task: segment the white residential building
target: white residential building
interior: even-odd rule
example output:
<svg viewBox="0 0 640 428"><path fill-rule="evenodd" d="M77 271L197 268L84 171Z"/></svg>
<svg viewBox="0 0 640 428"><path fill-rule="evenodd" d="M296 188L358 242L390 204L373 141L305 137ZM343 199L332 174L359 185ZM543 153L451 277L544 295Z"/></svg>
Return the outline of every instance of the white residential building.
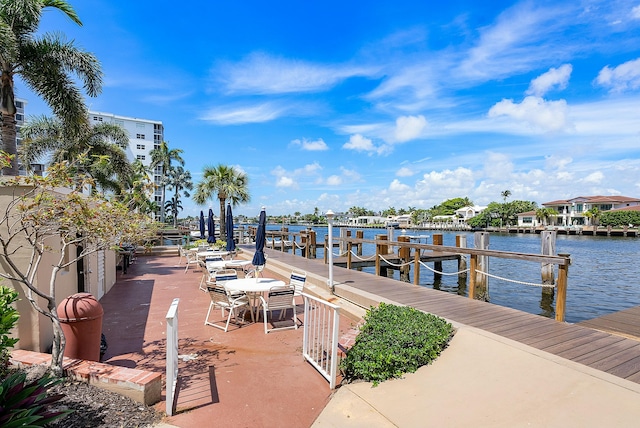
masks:
<svg viewBox="0 0 640 428"><path fill-rule="evenodd" d="M110 113L97 112L89 111L89 119L91 124L104 123L113 123L119 125L125 129L129 136L129 146L125 151L130 161L140 160L145 167L150 167L151 163L151 152L154 148L158 148L164 139L164 127L161 121L121 116ZM160 208L162 200L161 188L160 184L164 175L163 167L159 166L155 168L150 177L155 185L154 195L150 195L150 199L156 202Z"/></svg>
<svg viewBox="0 0 640 428"><path fill-rule="evenodd" d="M640 199L623 196L580 196L566 200L560 200L543 203L542 206L546 208L554 208L559 214L552 220L554 225L564 226L581 225L586 225L589 223L588 219L585 215L586 212L596 208L601 212L640 205Z"/></svg>
<svg viewBox="0 0 640 428"><path fill-rule="evenodd" d="M459 209L455 211L455 214L459 223L466 223L470 219L482 213L487 207L485 206L467 206Z"/></svg>

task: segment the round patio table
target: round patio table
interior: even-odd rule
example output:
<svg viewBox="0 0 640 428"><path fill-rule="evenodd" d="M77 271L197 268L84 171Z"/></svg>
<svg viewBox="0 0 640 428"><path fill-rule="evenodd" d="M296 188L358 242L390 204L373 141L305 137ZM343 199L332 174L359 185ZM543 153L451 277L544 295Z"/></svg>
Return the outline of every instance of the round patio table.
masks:
<svg viewBox="0 0 640 428"><path fill-rule="evenodd" d="M255 314L255 318L257 321L258 311L258 304L257 306L258 297L263 293L268 291L273 287L283 286L285 285L284 281L268 278L242 278L240 279L230 280L225 283L225 288L232 291L241 291L246 293L250 298L252 310Z"/></svg>

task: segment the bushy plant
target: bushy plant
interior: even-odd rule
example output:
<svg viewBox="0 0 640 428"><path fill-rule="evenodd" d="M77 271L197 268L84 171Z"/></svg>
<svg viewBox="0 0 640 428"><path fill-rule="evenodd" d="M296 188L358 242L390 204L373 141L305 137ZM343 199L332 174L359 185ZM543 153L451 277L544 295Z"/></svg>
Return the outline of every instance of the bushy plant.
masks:
<svg viewBox="0 0 640 428"><path fill-rule="evenodd" d="M57 419L65 416L72 412L69 410L51 411L49 405L60 400L64 395L60 394L48 395L47 390L63 380L45 376L37 380L27 381L25 372L16 371L9 374L0 384L0 426L4 428L25 427L41 427Z"/></svg>
<svg viewBox="0 0 640 428"><path fill-rule="evenodd" d="M414 372L420 367L433 361L447 345L454 332L452 325L441 318L409 307L403 307L382 303L377 307L373 307L368 310L354 344L348 352L346 358L342 360L340 366L346 381L363 380L373 382L375 386L380 382L393 378L400 378L403 374Z"/></svg>
<svg viewBox="0 0 640 428"><path fill-rule="evenodd" d="M19 338L12 338L9 334L16 324L19 318L18 310L11 305L18 299L18 293L14 290L5 286L0 286L0 378L4 378L7 373L7 369L10 350L17 342Z"/></svg>

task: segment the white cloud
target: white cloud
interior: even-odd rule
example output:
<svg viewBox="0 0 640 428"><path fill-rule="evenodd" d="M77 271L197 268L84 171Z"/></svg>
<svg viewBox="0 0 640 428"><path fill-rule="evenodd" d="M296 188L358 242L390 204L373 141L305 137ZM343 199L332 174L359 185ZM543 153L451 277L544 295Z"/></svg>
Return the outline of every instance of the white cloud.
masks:
<svg viewBox="0 0 640 428"><path fill-rule="evenodd" d="M631 15L633 19L640 19L640 6L634 6L631 11Z"/></svg>
<svg viewBox="0 0 640 428"><path fill-rule="evenodd" d="M267 122L276 119L284 114L287 108L273 103L264 103L256 105L241 107L234 109L228 107L212 109L205 113L200 119L222 125L232 125L248 123L256 123Z"/></svg>
<svg viewBox="0 0 640 428"><path fill-rule="evenodd" d="M390 184L388 190L392 193L397 192L404 193L402 192L407 192L412 190L411 187L405 184L401 183L398 179L394 179Z"/></svg>
<svg viewBox="0 0 640 428"><path fill-rule="evenodd" d="M396 171L396 176L403 177L407 177L412 176L415 174L414 171L407 167L403 167Z"/></svg>
<svg viewBox="0 0 640 428"><path fill-rule="evenodd" d="M397 141L402 142L408 141L420 137L423 131L427 127L427 122L424 116L421 115L417 116L401 116L396 119L395 137Z"/></svg>
<svg viewBox="0 0 640 428"><path fill-rule="evenodd" d="M594 171L596 172L591 173L581 180L583 182L591 184L599 184L603 181L604 177L603 173L599 171Z"/></svg>
<svg viewBox="0 0 640 428"><path fill-rule="evenodd" d="M557 68L551 68L545 73L532 80L526 94L541 97L545 95L549 90L555 87L559 89L565 89L568 83L572 70L572 66L569 64L565 64Z"/></svg>
<svg viewBox="0 0 640 428"><path fill-rule="evenodd" d="M263 53L253 53L237 64L226 63L216 69L214 73L223 83L228 93L272 94L284 93L305 92L315 92L329 89L345 79L356 76L371 76L375 71L364 67L347 65L341 66L331 66L316 64L299 60L273 57Z"/></svg>
<svg viewBox="0 0 640 428"><path fill-rule="evenodd" d="M600 71L596 80L598 84L607 88L612 92L621 92L627 90L634 90L640 88L640 58L628 61L614 68L606 66Z"/></svg>
<svg viewBox="0 0 640 428"><path fill-rule="evenodd" d="M342 178L340 176L336 175L332 175L328 177L326 181L326 184L332 186L338 186L342 184L343 182Z"/></svg>
<svg viewBox="0 0 640 428"><path fill-rule="evenodd" d="M541 98L532 96L528 96L520 103L515 103L509 99L504 99L492 106L488 113L489 118L494 118L504 116L509 117L528 124L543 131L558 131L567 129L569 126L567 115L567 104L565 100L553 101L547 101Z"/></svg>
<svg viewBox="0 0 640 428"><path fill-rule="evenodd" d="M295 182L292 178L284 176L282 176L277 178L276 185L278 187L284 187L288 188L295 187Z"/></svg>
<svg viewBox="0 0 640 428"><path fill-rule="evenodd" d="M302 150L313 151L322 151L330 149L323 140L322 138L312 141L310 141L305 138L301 139L303 140L297 139L291 141L292 145L300 146Z"/></svg>
<svg viewBox="0 0 640 428"><path fill-rule="evenodd" d="M350 136L349 141L343 145L343 148L346 149L360 151L366 151L371 152L376 150L376 147L373 145L372 140L365 137L360 134L357 134Z"/></svg>

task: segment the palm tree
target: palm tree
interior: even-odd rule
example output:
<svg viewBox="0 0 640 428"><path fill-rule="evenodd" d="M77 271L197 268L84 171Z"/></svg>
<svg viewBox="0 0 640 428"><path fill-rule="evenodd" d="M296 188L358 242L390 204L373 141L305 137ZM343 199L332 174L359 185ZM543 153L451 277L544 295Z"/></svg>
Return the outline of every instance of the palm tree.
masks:
<svg viewBox="0 0 640 428"><path fill-rule="evenodd" d="M133 172L127 184L127 191L122 196L122 202L126 204L131 211L138 212L144 214L150 214L154 212L158 209L157 203L149 199L148 195L153 189L153 185L149 176L149 170L144 166L140 160L135 160L132 165Z"/></svg>
<svg viewBox="0 0 640 428"><path fill-rule="evenodd" d="M14 76L19 75L24 83L35 93L44 99L56 116L60 118L71 131L88 126L88 114L82 93L75 82L79 78L86 93L93 98L100 93L102 82L102 74L99 62L93 54L83 51L74 45L73 41L65 41L61 34L50 34L36 35L44 9L48 7L58 9L78 25L83 25L74 10L65 0L0 0L0 112L2 116L2 126L1 137L5 151L11 155L17 155L16 134ZM3 175L18 175L18 160L16 156L9 167L3 168Z"/></svg>
<svg viewBox="0 0 640 428"><path fill-rule="evenodd" d="M220 204L220 230L221 236L226 236L225 202L229 199L232 206L236 206L239 203L245 203L250 200L250 196L248 192L248 178L246 174L232 167L220 164L215 167L208 166L204 168L202 181L197 184L195 193L193 197L194 201L200 205L204 205L206 201L213 198L214 193L217 194Z"/></svg>
<svg viewBox="0 0 640 428"><path fill-rule="evenodd" d="M179 200L181 193L185 197L190 197L190 193L188 191L193 188L193 184L191 175L189 171L185 171L182 166L177 166L179 167L169 169L167 184L169 188L174 190L174 196L172 197L173 215L173 223L174 227L177 227L177 210L175 209L180 201Z"/></svg>
<svg viewBox="0 0 640 428"><path fill-rule="evenodd" d="M49 154L48 163L64 161L69 161L83 166L83 172L95 180L96 186L103 191L112 191L119 195L125 190L133 172L133 168L123 149L127 147L129 141L127 133L121 126L115 124L103 123L75 130L67 128L59 119L45 116L41 116L30 120L22 127L23 144L20 149L19 157L22 163L29 172L30 165Z"/></svg>
<svg viewBox="0 0 640 428"><path fill-rule="evenodd" d="M509 190L505 190L501 192L501 195L503 198L504 203L506 203L506 199L510 197L512 194L513 193Z"/></svg>
<svg viewBox="0 0 640 428"><path fill-rule="evenodd" d="M600 212L599 208L596 206L592 206L592 208L584 213L585 217L586 217L591 220L590 221L595 230L596 229L597 229L598 222L598 218L599 218L601 213Z"/></svg>
<svg viewBox="0 0 640 428"><path fill-rule="evenodd" d="M171 164L174 160L182 166L184 165L184 161L180 155L184 151L181 149L169 149L167 142L163 141L158 147L151 150L150 155L152 160L151 164L151 168L154 169L158 166L162 166L162 175L166 174L171 168ZM168 181L164 180L160 183L161 189L161 206L164 207L165 203L166 185L167 187ZM164 224L164 208L160 210L160 222Z"/></svg>

